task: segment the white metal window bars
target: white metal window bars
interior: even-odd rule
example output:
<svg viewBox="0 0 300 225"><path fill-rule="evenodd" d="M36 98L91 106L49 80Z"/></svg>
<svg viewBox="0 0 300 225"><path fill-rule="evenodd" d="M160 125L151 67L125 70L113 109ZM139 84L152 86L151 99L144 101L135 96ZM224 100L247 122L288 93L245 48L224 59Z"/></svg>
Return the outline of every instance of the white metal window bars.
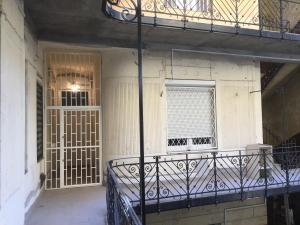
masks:
<svg viewBox="0 0 300 225"><path fill-rule="evenodd" d="M166 7L174 9L189 10L201 12L209 12L210 10L211 0L166 0Z"/></svg>
<svg viewBox="0 0 300 225"><path fill-rule="evenodd" d="M217 147L216 128L215 103L215 87L214 82L203 82L191 81L190 85L189 83L180 84L180 81L176 82L166 82L167 100L167 149L169 152L180 151L194 151L206 149L211 149ZM197 83L195 85L191 82Z"/></svg>

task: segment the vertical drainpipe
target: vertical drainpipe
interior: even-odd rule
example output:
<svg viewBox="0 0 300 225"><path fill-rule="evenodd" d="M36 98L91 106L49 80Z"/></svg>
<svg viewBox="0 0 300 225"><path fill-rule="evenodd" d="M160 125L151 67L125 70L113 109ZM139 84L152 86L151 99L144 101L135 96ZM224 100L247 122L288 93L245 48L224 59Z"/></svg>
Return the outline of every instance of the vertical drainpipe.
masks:
<svg viewBox="0 0 300 225"><path fill-rule="evenodd" d="M142 46L143 48L142 39L142 31L141 4L141 0L137 0L137 20L138 48L138 84L139 90L138 88L139 98L139 119L140 141L140 162L139 160L140 166L140 195L141 217L142 225L146 224L145 200L145 184L144 163L144 127L143 106L143 86L142 65L143 60L142 51Z"/></svg>

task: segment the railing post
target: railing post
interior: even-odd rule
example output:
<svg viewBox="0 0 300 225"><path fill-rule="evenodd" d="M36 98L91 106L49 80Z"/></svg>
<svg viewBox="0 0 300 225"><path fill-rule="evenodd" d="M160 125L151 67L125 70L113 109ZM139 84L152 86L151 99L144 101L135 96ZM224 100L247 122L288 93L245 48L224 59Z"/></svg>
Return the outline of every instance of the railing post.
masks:
<svg viewBox="0 0 300 225"><path fill-rule="evenodd" d="M263 176L264 174L265 188L265 197L267 197L268 186L267 171L266 155L266 149L262 149L263 155L263 160L264 172Z"/></svg>
<svg viewBox="0 0 300 225"><path fill-rule="evenodd" d="M213 159L214 175L214 182L215 198L215 204L216 204L218 203L217 198L218 185L217 182L217 172L216 157L216 152L211 153L213 154Z"/></svg>
<svg viewBox="0 0 300 225"><path fill-rule="evenodd" d="M280 30L282 40L283 38L284 33L283 24L283 5L282 0L279 0L280 12L280 22L279 26L280 24Z"/></svg>
<svg viewBox="0 0 300 225"><path fill-rule="evenodd" d="M184 4L183 11L183 29L185 30L186 29L187 15L186 10L187 12L186 6L187 8L186 4L186 0L183 0L183 6Z"/></svg>
<svg viewBox="0 0 300 225"><path fill-rule="evenodd" d="M188 154L186 154L186 175L187 191L187 208L190 208L190 191L189 176L189 163Z"/></svg>
<svg viewBox="0 0 300 225"><path fill-rule="evenodd" d="M153 0L154 2L154 25L156 28L157 24L157 0Z"/></svg>
<svg viewBox="0 0 300 225"><path fill-rule="evenodd" d="M259 14L259 24L260 36L262 36L263 26L263 12L261 2L263 0L258 0Z"/></svg>
<svg viewBox="0 0 300 225"><path fill-rule="evenodd" d="M289 193L289 188L290 184L289 179L289 159L288 154L289 156L289 151L282 153L285 155L285 159L286 163L285 162L286 170L286 192Z"/></svg>
<svg viewBox="0 0 300 225"><path fill-rule="evenodd" d="M108 168L107 171L107 194L106 198L107 202L107 219L109 224L114 225L115 225L114 217L115 213L115 204L114 199L115 201L114 190L115 190L112 184L112 179ZM112 165L111 164L111 162L110 162L108 166Z"/></svg>
<svg viewBox="0 0 300 225"><path fill-rule="evenodd" d="M213 32L213 28L214 22L213 24L214 18L214 13L213 15L214 5L213 6L214 2L213 0L210 0L210 13L211 19L210 17L211 21L211 25L210 32Z"/></svg>
<svg viewBox="0 0 300 225"><path fill-rule="evenodd" d="M236 2L235 7L235 11L236 19L235 17L236 21L235 27L236 29L236 34L240 33L238 32L239 26L239 19L238 12L239 14L238 5L239 0L235 0L235 4Z"/></svg>
<svg viewBox="0 0 300 225"><path fill-rule="evenodd" d="M241 150L239 150L239 163L240 177L240 183L241 189L240 187L241 191L241 200L243 200L243 174L242 159Z"/></svg>
<svg viewBox="0 0 300 225"><path fill-rule="evenodd" d="M136 10L137 20L137 36L138 64L138 87L139 115L139 138L140 156L139 163L140 169L139 167L140 181L140 201L141 209L140 207L141 219L142 225L146 225L146 216L145 193L145 184L144 155L144 120L143 97L143 51L142 53L143 47L142 24L142 15L141 4L142 6L141 0L137 0L137 6Z"/></svg>
<svg viewBox="0 0 300 225"><path fill-rule="evenodd" d="M160 156L156 156L155 158L156 162L156 181L157 197L157 211L160 212L160 190L159 175L159 160Z"/></svg>

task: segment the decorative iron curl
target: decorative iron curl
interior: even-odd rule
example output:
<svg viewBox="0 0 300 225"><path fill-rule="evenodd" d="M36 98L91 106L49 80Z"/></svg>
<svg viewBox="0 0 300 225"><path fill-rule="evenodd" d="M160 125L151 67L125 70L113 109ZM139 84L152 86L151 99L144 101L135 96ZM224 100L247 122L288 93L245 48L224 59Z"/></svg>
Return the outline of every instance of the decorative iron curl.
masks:
<svg viewBox="0 0 300 225"><path fill-rule="evenodd" d="M233 156L231 160L230 160L233 165L237 167L242 166L240 167L245 167L249 162L249 158L250 157L246 156L241 157L241 159L239 157L237 156L234 157ZM241 160L241 162L239 161Z"/></svg>
<svg viewBox="0 0 300 225"><path fill-rule="evenodd" d="M155 10L155 5L154 0L149 0L144 4L146 5L144 5L146 10L148 11Z"/></svg>
<svg viewBox="0 0 300 225"><path fill-rule="evenodd" d="M230 160L233 165L238 166L239 166L239 159L236 155L235 157L232 157L231 160Z"/></svg>
<svg viewBox="0 0 300 225"><path fill-rule="evenodd" d="M226 190L227 185L226 184L225 182L219 179L215 179L217 180L210 180L210 182L205 186L207 187L205 187L207 191L211 192L212 191L221 191Z"/></svg>
<svg viewBox="0 0 300 225"><path fill-rule="evenodd" d="M205 189L206 187L206 190L210 192L210 191L214 191L215 189L215 185L213 180L212 180L206 185Z"/></svg>
<svg viewBox="0 0 300 225"><path fill-rule="evenodd" d="M193 159L194 160L189 161L189 172L191 172L195 170L198 165L198 162L197 161Z"/></svg>
<svg viewBox="0 0 300 225"><path fill-rule="evenodd" d="M132 5L131 9L120 5L121 0L107 0L108 3L113 6L116 6L122 9L120 13L123 20L129 22L133 22L137 17L137 4L133 1L135 0L126 0L126 3L130 2ZM130 13L132 11L135 13Z"/></svg>
<svg viewBox="0 0 300 225"><path fill-rule="evenodd" d="M184 161L178 161L176 167L182 172L186 172L186 165Z"/></svg>
<svg viewBox="0 0 300 225"><path fill-rule="evenodd" d="M227 186L225 182L220 180L221 179L217 179L217 190L221 190L222 191L223 189L224 191Z"/></svg>
<svg viewBox="0 0 300 225"><path fill-rule="evenodd" d="M164 186L160 186L160 191L159 189L160 195L160 196L164 198L169 197L170 193L170 192L169 188L168 188Z"/></svg>
<svg viewBox="0 0 300 225"><path fill-rule="evenodd" d="M274 184L275 182L275 180L273 176L270 176L267 178L268 184Z"/></svg>
<svg viewBox="0 0 300 225"><path fill-rule="evenodd" d="M138 177L139 175L139 167L136 165L130 165L128 169L128 170L130 174Z"/></svg>
<svg viewBox="0 0 300 225"><path fill-rule="evenodd" d="M149 189L146 193L147 200L148 199L150 200L153 199L157 196L157 190L156 189L158 188L155 187L153 187Z"/></svg>

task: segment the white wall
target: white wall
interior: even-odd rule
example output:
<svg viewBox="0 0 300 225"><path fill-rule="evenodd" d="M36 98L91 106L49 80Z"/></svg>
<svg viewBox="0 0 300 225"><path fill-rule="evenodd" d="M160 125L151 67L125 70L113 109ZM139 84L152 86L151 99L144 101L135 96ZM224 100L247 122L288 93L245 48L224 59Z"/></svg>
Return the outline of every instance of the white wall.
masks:
<svg viewBox="0 0 300 225"><path fill-rule="evenodd" d="M28 29L24 25L24 18L22 1L16 0L3 0L1 19L1 41L0 45L1 49L0 53L1 61L0 65L1 85L0 105L1 109L0 120L1 129L0 158L0 225L20 225L24 224L24 216L26 211L34 201L39 192L38 186L40 169L41 165L36 162L36 133L35 112L36 108L35 87L37 70L41 72L41 62L36 53L36 42ZM28 135L27 145L28 153L28 170L25 175L25 120L27 120L29 125L26 131ZM25 67L27 67L28 75L28 94L26 97L25 84L26 86L25 71ZM27 119L25 112L26 108L25 103L27 103ZM25 57L27 60L27 66L25 66Z"/></svg>
<svg viewBox="0 0 300 225"><path fill-rule="evenodd" d="M171 71L171 52L145 51L143 73L144 77L145 137L145 154L166 153L165 86L165 78L183 79L216 80L216 102L217 116L218 148L221 150L245 147L247 144L262 143L262 126L260 84L260 71L259 62L243 59L225 58L191 53L175 52L173 56L173 77ZM125 156L131 156L138 155L139 148L138 121L138 97L136 51L128 49L110 49L102 52L102 80L103 126L103 142L104 160Z"/></svg>
<svg viewBox="0 0 300 225"><path fill-rule="evenodd" d="M24 27L22 9L17 4L17 0L3 0L1 20L1 116L1 159L0 164L1 168L0 181L1 189L0 202L1 206L0 213L0 225L19 225L23 224L24 218L24 192L22 187L24 179L24 146L25 140L24 136L25 122L24 112L25 104L25 78L24 74L25 70Z"/></svg>
<svg viewBox="0 0 300 225"><path fill-rule="evenodd" d="M43 66L42 53L38 47L37 41L35 37L30 30L28 26L25 26L25 41L26 75L25 77L26 81L25 86L26 84L26 129L26 151L27 157L25 158L25 162L27 159L27 167L25 164L25 167L27 170L25 174L24 186L25 202L25 207L26 211L27 211L39 194L41 189L40 188L40 173L44 172L44 160L37 162L37 135L36 112L36 88L37 82L43 83Z"/></svg>

